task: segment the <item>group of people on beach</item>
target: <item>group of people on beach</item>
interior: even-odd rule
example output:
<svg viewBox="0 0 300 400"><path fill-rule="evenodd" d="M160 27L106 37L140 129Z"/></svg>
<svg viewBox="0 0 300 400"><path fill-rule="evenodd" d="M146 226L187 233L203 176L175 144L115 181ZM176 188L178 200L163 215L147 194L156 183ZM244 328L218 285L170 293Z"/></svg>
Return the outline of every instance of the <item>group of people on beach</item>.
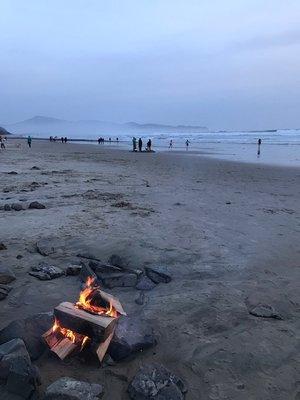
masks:
<svg viewBox="0 0 300 400"><path fill-rule="evenodd" d="M143 143L142 138L140 138L137 140L134 136L132 139L133 152L137 152L137 147L138 149L138 151L141 152L143 151ZM148 140L144 151L149 152L153 151L152 150L152 142L150 138Z"/></svg>
<svg viewBox="0 0 300 400"><path fill-rule="evenodd" d="M49 138L50 142L55 142L60 140L62 144L63 143L67 143L68 139L67 137L61 137L60 139L56 136L50 136Z"/></svg>
<svg viewBox="0 0 300 400"><path fill-rule="evenodd" d="M105 138L101 137L99 137L98 140L98 144L103 144L106 142L104 141L108 141L110 144L112 141L111 137L110 136L108 140L105 140ZM117 137L115 141L118 143L119 142L119 138Z"/></svg>

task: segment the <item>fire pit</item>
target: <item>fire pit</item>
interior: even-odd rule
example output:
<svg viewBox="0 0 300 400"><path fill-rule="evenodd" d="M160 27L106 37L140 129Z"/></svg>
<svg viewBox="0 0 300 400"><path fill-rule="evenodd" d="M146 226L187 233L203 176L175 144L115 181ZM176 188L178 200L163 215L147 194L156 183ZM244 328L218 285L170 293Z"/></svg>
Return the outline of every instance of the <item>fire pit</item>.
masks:
<svg viewBox="0 0 300 400"><path fill-rule="evenodd" d="M74 304L69 302L64 302L58 305L54 310L55 321L54 324L43 336L50 349L62 360L73 352L82 350L89 342L93 341L96 345L96 352L100 362L102 362L113 336L115 327L119 316L126 314L119 300L113 296L101 290L96 283L94 278L89 277L86 282L85 287L80 293L78 301Z"/></svg>

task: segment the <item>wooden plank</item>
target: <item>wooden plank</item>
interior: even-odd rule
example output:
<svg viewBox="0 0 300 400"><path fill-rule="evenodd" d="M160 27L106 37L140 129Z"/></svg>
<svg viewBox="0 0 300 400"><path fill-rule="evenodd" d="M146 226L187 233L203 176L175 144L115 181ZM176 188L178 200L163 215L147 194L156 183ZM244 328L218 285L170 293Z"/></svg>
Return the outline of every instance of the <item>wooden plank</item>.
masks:
<svg viewBox="0 0 300 400"><path fill-rule="evenodd" d="M110 294L105 292L101 290L99 290L99 291L101 295L107 302L112 304L112 305L119 314L127 316L125 315L127 315L122 306L119 300L115 297Z"/></svg>
<svg viewBox="0 0 300 400"><path fill-rule="evenodd" d="M72 341L67 338L63 338L63 339L55 344L51 349L51 351L55 353L61 360L63 360L77 348L78 346L72 342Z"/></svg>
<svg viewBox="0 0 300 400"><path fill-rule="evenodd" d="M102 341L106 339L112 331L116 323L117 319L106 316L95 315L89 313L84 310L76 308L74 304L67 302L62 303L54 309L54 314L62 326L73 331L86 336L90 338Z"/></svg>
<svg viewBox="0 0 300 400"><path fill-rule="evenodd" d="M50 349L59 341L63 338L63 336L56 332L53 332L53 328L51 328L46 332L45 332L42 336L46 342Z"/></svg>
<svg viewBox="0 0 300 400"><path fill-rule="evenodd" d="M115 328L114 328L110 334L106 339L106 340L99 345L96 351L99 361L102 362L105 355L113 337Z"/></svg>

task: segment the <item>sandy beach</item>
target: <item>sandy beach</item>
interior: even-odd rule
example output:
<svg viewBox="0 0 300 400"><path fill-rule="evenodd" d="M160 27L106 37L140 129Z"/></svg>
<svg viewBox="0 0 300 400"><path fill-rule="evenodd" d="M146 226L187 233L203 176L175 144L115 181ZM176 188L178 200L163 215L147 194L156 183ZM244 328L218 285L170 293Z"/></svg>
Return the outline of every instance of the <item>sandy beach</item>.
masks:
<svg viewBox="0 0 300 400"><path fill-rule="evenodd" d="M43 312L49 312L62 301L76 301L81 285L79 278L66 276L43 282L28 274L31 267L45 261L61 268L80 263L79 254L87 251L96 255L105 262L113 255L121 256L132 270L143 269L148 266L165 265L170 269L172 281L146 292L144 305L135 304L140 292L134 288L115 287L109 291L119 298L129 315L135 315L151 324L157 336L157 345L124 361L100 367L97 361L84 362L77 356L61 361L47 350L35 363L40 369L42 380L41 393L52 382L63 375L103 384L105 388L103 399L128 399L127 390L128 384L143 362L160 362L183 379L187 387L186 400L278 400L299 399L299 361L300 173L299 168L258 165L226 161L181 152L145 154L91 145L53 143L35 140L30 150L23 141L18 149L16 141L8 142L7 150L0 152L1 196L0 209L0 241L8 249L0 251L0 263L12 269L16 277L9 295L0 302L0 329L5 328L10 322ZM42 240L53 245L53 252L46 257L38 253L36 243ZM4 204L20 203L24 209L20 211L4 211ZM46 209L28 209L29 202L41 202ZM258 310L261 304L272 313L263 318Z"/></svg>

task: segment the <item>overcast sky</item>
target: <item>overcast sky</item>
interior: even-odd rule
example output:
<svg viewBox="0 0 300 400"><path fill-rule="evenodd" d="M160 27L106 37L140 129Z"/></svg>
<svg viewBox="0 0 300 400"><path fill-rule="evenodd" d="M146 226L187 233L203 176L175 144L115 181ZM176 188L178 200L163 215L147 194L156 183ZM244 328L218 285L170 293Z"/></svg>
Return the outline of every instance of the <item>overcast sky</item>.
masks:
<svg viewBox="0 0 300 400"><path fill-rule="evenodd" d="M95 119L122 122L130 121L205 125L211 128L238 129L242 128L255 129L267 128L300 127L300 0L50 0L0 0L0 124L19 121L37 115L44 115L72 120L85 119Z"/></svg>

